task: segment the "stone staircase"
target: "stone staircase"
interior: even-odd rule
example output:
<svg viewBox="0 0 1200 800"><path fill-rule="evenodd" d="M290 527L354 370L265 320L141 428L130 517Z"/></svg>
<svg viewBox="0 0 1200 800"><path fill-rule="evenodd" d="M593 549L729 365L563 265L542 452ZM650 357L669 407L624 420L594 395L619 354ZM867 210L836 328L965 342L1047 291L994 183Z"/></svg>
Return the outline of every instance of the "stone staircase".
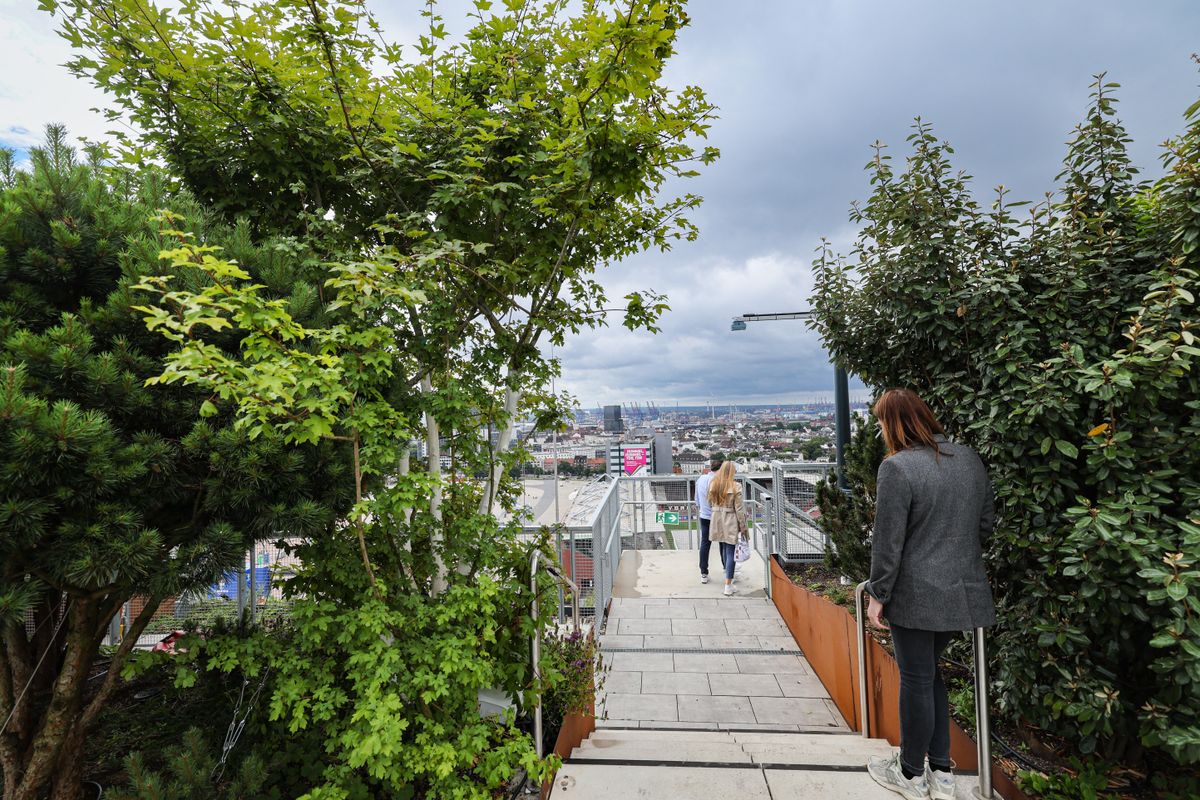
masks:
<svg viewBox="0 0 1200 800"><path fill-rule="evenodd" d="M698 585L692 554L684 552L640 553L615 592L600 644L609 672L597 697L598 729L565 759L551 790L554 800L607 800L632 798L720 800L893 800L898 796L874 783L866 769L868 758L895 752L886 741L866 739L850 730L762 589L752 582L757 572L749 569L737 598L721 598L719 584ZM975 776L959 775L957 796L962 800L972 799Z"/></svg>

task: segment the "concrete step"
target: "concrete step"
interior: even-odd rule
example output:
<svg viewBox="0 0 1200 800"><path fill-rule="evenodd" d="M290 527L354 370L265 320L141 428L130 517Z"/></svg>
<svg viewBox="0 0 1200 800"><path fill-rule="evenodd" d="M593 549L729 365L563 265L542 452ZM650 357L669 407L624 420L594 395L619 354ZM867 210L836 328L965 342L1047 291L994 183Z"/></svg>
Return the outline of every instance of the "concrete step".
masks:
<svg viewBox="0 0 1200 800"><path fill-rule="evenodd" d="M623 761L644 761L676 764L751 764L751 756L732 739L724 742L682 741L664 737L658 742L606 740L586 741L573 751L571 758L597 759Z"/></svg>
<svg viewBox="0 0 1200 800"><path fill-rule="evenodd" d="M677 731L671 730L623 729L599 728L583 743L601 741L613 741L625 743L654 743L668 740L678 742L701 743L730 743L734 741L729 733L721 731L694 730Z"/></svg>
<svg viewBox="0 0 1200 800"><path fill-rule="evenodd" d="M897 795L875 783L864 770L841 770L763 769L755 765L720 767L675 766L671 767L612 764L575 763L564 762L553 785L552 797L564 800L611 800L615 798L645 800L691 800L695 798L735 797L739 800L777 800L783 798L804 798L808 800L895 800ZM972 800L973 778L960 776L957 782L956 800Z"/></svg>
<svg viewBox="0 0 1200 800"><path fill-rule="evenodd" d="M769 765L864 766L869 756L889 756L894 750L886 741L859 737L818 734L784 734L688 731L598 730L572 753L572 758L660 762L666 764L706 763L736 764L749 762Z"/></svg>

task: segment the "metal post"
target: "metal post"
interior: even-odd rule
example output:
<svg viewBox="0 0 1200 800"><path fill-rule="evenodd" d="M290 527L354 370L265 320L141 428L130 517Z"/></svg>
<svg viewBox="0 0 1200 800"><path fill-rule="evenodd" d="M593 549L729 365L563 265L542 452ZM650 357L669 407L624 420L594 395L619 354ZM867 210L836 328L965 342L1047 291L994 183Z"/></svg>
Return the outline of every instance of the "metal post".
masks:
<svg viewBox="0 0 1200 800"><path fill-rule="evenodd" d="M248 574L249 600L249 618L252 624L256 618L257 602L257 596L256 573L257 569L256 556L256 546L252 544L250 550L250 570Z"/></svg>
<svg viewBox="0 0 1200 800"><path fill-rule="evenodd" d="M992 780L992 763L990 745L990 724L987 692L989 683L986 655L986 636L984 628L975 628L974 636L976 721L977 720L976 732L979 767L979 779L976 796L984 800L992 800L993 795Z"/></svg>
<svg viewBox="0 0 1200 800"><path fill-rule="evenodd" d="M857 586L855 592L856 615L858 646L858 659L859 663L858 678L862 736L869 739L869 711L867 690L868 684L866 666L867 641L865 592L868 582L864 581Z"/></svg>
<svg viewBox="0 0 1200 800"><path fill-rule="evenodd" d="M564 563L564 555L562 533L561 527L556 527L555 535L556 551L560 563ZM565 614L565 596L561 585L558 592L558 620L563 619Z"/></svg>
<svg viewBox="0 0 1200 800"><path fill-rule="evenodd" d="M243 563L237 573L237 589L236 593L238 617L239 621L245 613L246 607L246 584L245 555L243 555Z"/></svg>
<svg viewBox="0 0 1200 800"><path fill-rule="evenodd" d="M533 683L537 698L534 711L534 733L536 753L540 760L543 756L543 730L542 707L540 680L540 630L537 625L539 617L537 583L537 568L540 552L535 551L531 559L531 590L532 594L531 613L534 629L532 640L532 665Z"/></svg>
<svg viewBox="0 0 1200 800"><path fill-rule="evenodd" d="M845 450L849 443L850 437L850 420L848 382L847 372L838 365L835 369L835 420L836 442L836 457L838 473L838 486L843 491L849 491L845 476Z"/></svg>

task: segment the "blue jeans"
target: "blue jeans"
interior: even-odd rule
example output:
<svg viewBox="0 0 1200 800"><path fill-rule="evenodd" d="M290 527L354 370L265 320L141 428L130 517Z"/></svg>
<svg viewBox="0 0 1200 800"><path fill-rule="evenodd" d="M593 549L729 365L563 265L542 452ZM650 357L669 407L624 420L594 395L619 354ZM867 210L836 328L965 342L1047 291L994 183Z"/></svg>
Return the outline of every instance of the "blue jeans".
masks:
<svg viewBox="0 0 1200 800"><path fill-rule="evenodd" d="M699 551L699 563L701 575L707 576L709 572L709 565L711 542L709 538L709 534L711 519L700 518L700 527L701 539Z"/></svg>
<svg viewBox="0 0 1200 800"><path fill-rule="evenodd" d="M736 564L735 553L736 545L720 542L720 553L725 572L726 581L733 581Z"/></svg>
<svg viewBox="0 0 1200 800"><path fill-rule="evenodd" d="M891 630L896 659L900 673L899 709L901 733L901 761L911 771L920 775L924 772L926 756L930 763L948 769L951 764L950 750L948 698L938 661L945 648L957 634L953 632L935 632L901 627L892 623Z"/></svg>

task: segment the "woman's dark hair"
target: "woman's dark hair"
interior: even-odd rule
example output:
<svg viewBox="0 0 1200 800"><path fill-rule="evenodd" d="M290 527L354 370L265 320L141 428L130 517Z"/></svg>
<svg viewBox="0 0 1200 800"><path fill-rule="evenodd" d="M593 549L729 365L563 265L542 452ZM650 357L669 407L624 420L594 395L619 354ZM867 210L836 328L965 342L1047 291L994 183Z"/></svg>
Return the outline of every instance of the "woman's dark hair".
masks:
<svg viewBox="0 0 1200 800"><path fill-rule="evenodd" d="M945 432L926 403L911 389L888 389L877 399L873 411L880 423L882 433L889 456L906 449L923 446L932 448L937 455L942 454L934 436Z"/></svg>

